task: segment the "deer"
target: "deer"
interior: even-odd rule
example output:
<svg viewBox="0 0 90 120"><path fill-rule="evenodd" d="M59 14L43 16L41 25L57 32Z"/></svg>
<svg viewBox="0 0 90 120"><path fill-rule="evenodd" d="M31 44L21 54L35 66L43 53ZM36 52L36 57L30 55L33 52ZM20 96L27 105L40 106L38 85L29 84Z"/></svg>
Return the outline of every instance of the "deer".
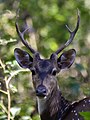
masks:
<svg viewBox="0 0 90 120"><path fill-rule="evenodd" d="M49 58L46 59L42 58L41 59L40 53L31 47L25 39L25 34L29 29L29 27L28 27L22 32L20 31L19 26L17 20L15 24L17 33L20 38L22 42L26 47L32 53L33 57L27 52L19 48L15 48L14 52L15 58L20 67L27 69L27 68L31 71L32 75L32 79L34 90L35 88L36 99L38 107L38 112L40 116L41 120L84 120L84 118L78 113L82 112L86 112L89 111L90 113L90 96L78 101L74 102L70 102L63 97L58 84L56 76L62 69L67 69L71 67L71 66L74 62L76 55L76 51L75 49L71 49L64 52L58 57L58 56L66 47L70 45L74 38L78 30L80 22L80 15L78 11L77 17L77 21L75 29L72 31L66 24L66 27L70 35L69 39L60 47L55 52L51 54Z"/></svg>

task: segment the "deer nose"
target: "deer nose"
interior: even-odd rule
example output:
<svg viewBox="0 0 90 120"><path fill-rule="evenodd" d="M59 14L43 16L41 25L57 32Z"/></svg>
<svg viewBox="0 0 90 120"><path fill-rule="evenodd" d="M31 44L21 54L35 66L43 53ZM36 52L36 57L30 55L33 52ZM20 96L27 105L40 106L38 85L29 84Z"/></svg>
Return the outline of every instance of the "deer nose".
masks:
<svg viewBox="0 0 90 120"><path fill-rule="evenodd" d="M45 97L47 92L47 90L45 86L41 85L39 85L36 90L36 95L39 97Z"/></svg>

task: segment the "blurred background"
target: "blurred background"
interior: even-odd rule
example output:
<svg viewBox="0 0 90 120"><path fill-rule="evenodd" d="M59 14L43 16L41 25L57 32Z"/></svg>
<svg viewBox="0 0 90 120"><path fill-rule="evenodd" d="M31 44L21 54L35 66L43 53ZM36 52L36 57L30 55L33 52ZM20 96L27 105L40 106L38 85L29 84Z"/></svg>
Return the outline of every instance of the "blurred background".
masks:
<svg viewBox="0 0 90 120"><path fill-rule="evenodd" d="M77 53L75 61L71 68L67 70L61 71L59 75L57 76L59 85L63 95L65 98L71 101L79 100L87 96L90 96L90 0L44 0L20 0L22 1L14 0L0 0L0 91L1 89L0 96L0 120L7 120L7 107L8 101L7 96L3 91L7 92L6 91L6 86L5 81L11 78L10 84L11 104L11 112L12 120L40 120L39 116L36 111L35 108L36 100L34 91L32 83L31 73L29 70L20 68L15 59L14 54L14 49L17 47L21 48L29 52L23 45L18 36L15 28L16 14L19 8L18 22L22 32L25 28L27 24L30 26L30 31L28 32L28 36L26 36L28 42L34 49L38 50L41 54L42 58L49 58L50 54L59 48L59 46L67 41L69 37L69 34L65 26L67 24L73 30L75 27L77 20L77 9L79 9L80 13L80 26L78 31L72 43L69 47L64 50L67 50L73 48L75 49ZM31 52L30 55L32 55Z"/></svg>

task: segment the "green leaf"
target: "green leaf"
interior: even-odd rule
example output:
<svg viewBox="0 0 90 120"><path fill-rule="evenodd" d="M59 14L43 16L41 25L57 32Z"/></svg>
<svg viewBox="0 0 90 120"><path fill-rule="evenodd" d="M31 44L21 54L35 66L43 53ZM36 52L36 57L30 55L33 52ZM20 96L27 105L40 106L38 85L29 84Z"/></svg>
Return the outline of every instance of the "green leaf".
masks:
<svg viewBox="0 0 90 120"><path fill-rule="evenodd" d="M31 116L22 116L22 120L33 120L29 117Z"/></svg>
<svg viewBox="0 0 90 120"><path fill-rule="evenodd" d="M86 69L82 66L84 65L78 64L76 62L75 66L76 64L76 69L80 71Z"/></svg>
<svg viewBox="0 0 90 120"><path fill-rule="evenodd" d="M90 112L80 112L80 115L84 117L84 120L90 120Z"/></svg>
<svg viewBox="0 0 90 120"><path fill-rule="evenodd" d="M10 88L14 94L15 93L17 92L17 89L14 85L10 84Z"/></svg>
<svg viewBox="0 0 90 120"><path fill-rule="evenodd" d="M14 118L17 114L18 116L21 110L21 108L17 107L12 107L10 110Z"/></svg>

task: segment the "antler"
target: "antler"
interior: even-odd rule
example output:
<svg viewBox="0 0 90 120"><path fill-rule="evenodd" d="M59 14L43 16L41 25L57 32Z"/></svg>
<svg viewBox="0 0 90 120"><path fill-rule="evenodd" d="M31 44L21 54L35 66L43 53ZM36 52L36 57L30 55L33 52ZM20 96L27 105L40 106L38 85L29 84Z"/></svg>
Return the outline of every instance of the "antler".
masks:
<svg viewBox="0 0 90 120"><path fill-rule="evenodd" d="M66 27L70 34L70 37L67 42L58 49L55 53L56 54L58 54L65 48L72 42L77 31L79 27L80 19L80 15L78 10L78 14L76 27L74 30L75 31L71 31L69 27L66 25Z"/></svg>
<svg viewBox="0 0 90 120"><path fill-rule="evenodd" d="M37 52L27 43L27 42L24 38L25 32L30 29L29 27L27 28L22 32L19 30L19 27L17 22L15 23L16 29L16 30L23 44L34 54Z"/></svg>

